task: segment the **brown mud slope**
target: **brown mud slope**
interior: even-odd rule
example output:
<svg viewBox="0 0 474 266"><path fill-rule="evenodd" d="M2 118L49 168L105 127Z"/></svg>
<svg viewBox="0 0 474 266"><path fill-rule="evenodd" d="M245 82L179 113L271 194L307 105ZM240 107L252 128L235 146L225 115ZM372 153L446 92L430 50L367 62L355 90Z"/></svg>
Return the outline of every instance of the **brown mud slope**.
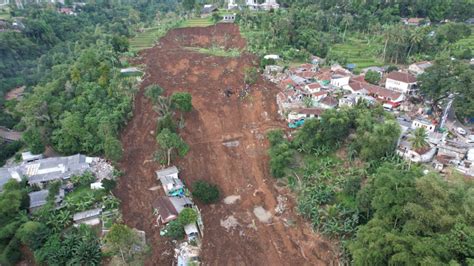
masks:
<svg viewBox="0 0 474 266"><path fill-rule="evenodd" d="M233 204L220 203L212 205L201 205L205 228L201 255L204 265L333 265L337 262L331 245L314 234L308 225L296 213L294 200L286 189L277 187L269 172L267 150L268 144L264 136L269 129L282 127L283 123L278 120L275 99L276 87L260 79L251 89L250 94L242 100L238 95L243 87L243 69L253 64L255 59L252 55L244 54L238 58L218 57L197 53L181 47L208 47L215 45L241 49L245 47L245 40L241 38L237 27L228 23L204 28L190 28L171 30L158 45L142 54L143 62L146 66L146 76L142 87L155 83L163 87L168 95L179 90L192 93L194 110L185 116L186 126L180 133L191 146L187 157L174 161L182 171L180 175L188 185L199 179L208 180L219 185L223 198L231 195L240 196ZM151 159L156 148L154 134L157 116L142 90L137 95L134 116L123 133L124 159L120 165L125 174L120 180L116 193L121 198L125 223L146 231L152 252L147 265L170 265L172 258L172 244L159 236L159 228L153 227L151 202L162 190L149 191L148 188L158 185L153 172L160 166ZM277 215L275 211L278 194L288 197L284 214ZM265 221L265 212L258 218L254 213L255 207L261 207L272 214L271 220ZM234 93L228 97L223 93L226 88Z"/></svg>

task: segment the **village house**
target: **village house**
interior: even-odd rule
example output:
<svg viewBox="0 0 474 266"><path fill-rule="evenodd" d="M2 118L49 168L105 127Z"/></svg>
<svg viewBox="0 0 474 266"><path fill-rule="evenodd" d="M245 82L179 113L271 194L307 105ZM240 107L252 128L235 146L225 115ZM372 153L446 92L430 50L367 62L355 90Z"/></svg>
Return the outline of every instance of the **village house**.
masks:
<svg viewBox="0 0 474 266"><path fill-rule="evenodd" d="M427 69L433 65L432 62L428 61L421 61L423 62L419 62L411 64L408 69L409 72L414 75L417 76L424 73L426 70Z"/></svg>
<svg viewBox="0 0 474 266"><path fill-rule="evenodd" d="M51 157L53 158L40 159L22 164L23 165L7 168L0 168L0 187L10 179L14 179L20 181L22 177L26 177L28 181L29 185L37 185L42 188L47 183L57 180L66 180L75 175L81 175L92 169L92 164L97 158L84 156L86 155L77 154L72 156L62 157Z"/></svg>
<svg viewBox="0 0 474 266"><path fill-rule="evenodd" d="M38 210L45 205L46 205L48 196L49 194L49 190L45 189L46 190L42 190L29 193L28 194L30 202L29 207L29 212L32 213L36 212ZM64 198L65 194L64 189L60 189L58 195L55 196L55 198L54 203L57 205L61 203Z"/></svg>
<svg viewBox="0 0 474 266"><path fill-rule="evenodd" d="M268 11L273 9L277 9L279 8L279 4L275 1L277 0L265 0L265 2L261 4L260 5L260 9L262 9Z"/></svg>
<svg viewBox="0 0 474 266"><path fill-rule="evenodd" d="M205 4L201 10L201 18L206 18L212 15L212 13L217 12L218 10L217 6L215 6L211 4Z"/></svg>
<svg viewBox="0 0 474 266"><path fill-rule="evenodd" d="M350 75L335 74L331 77L330 84L336 87L343 88L343 87L348 85L351 77Z"/></svg>
<svg viewBox="0 0 474 266"><path fill-rule="evenodd" d="M21 133L19 132L14 131L7 128L3 127L0 126L0 141L2 140L8 142L12 142L17 141L21 139Z"/></svg>
<svg viewBox="0 0 474 266"><path fill-rule="evenodd" d="M397 154L406 159L416 163L426 163L431 161L434 157L436 153L436 147L431 147L429 146L423 149L416 149L418 150L413 149L411 143L409 139L411 135L407 135L402 138L398 145L397 150L396 149Z"/></svg>
<svg viewBox="0 0 474 266"><path fill-rule="evenodd" d="M328 96L328 92L326 91L318 91L320 92L315 92L310 94L311 100L312 98L313 105L317 105L317 103L321 101L323 99Z"/></svg>
<svg viewBox="0 0 474 266"><path fill-rule="evenodd" d="M360 95L367 95L371 96L380 101L386 103L395 107L405 100L405 98L402 93L384 88L379 86L360 81L356 79L351 79L348 85L347 85L342 88L349 91L352 93Z"/></svg>
<svg viewBox="0 0 474 266"><path fill-rule="evenodd" d="M416 78L412 75L411 74L402 72L394 71L395 72L390 72L387 77L385 87L388 89L396 91L405 94L410 94L415 90L416 86Z"/></svg>
<svg viewBox="0 0 474 266"><path fill-rule="evenodd" d="M468 146L464 143L448 140L447 141L438 145L438 156L442 156L447 157L453 159L457 161L461 161L466 155L468 150Z"/></svg>
<svg viewBox="0 0 474 266"><path fill-rule="evenodd" d="M161 183L166 194L166 195L171 196L179 196L184 195L184 186L182 182L178 177L179 172L176 166L172 166L161 170L156 171L157 178L159 179Z"/></svg>
<svg viewBox="0 0 474 266"><path fill-rule="evenodd" d="M317 106L323 109L331 109L336 108L339 102L337 99L331 96L327 96L320 100Z"/></svg>
<svg viewBox="0 0 474 266"><path fill-rule="evenodd" d="M92 226L100 225L101 221L100 217L102 213L102 209L101 208L98 208L94 209L88 210L81 212L75 213L73 217L74 224L77 228L80 224L84 224Z"/></svg>
<svg viewBox="0 0 474 266"><path fill-rule="evenodd" d="M436 127L436 125L429 121L425 119L420 118L416 118L418 119L413 120L412 124L412 128L414 129L417 128L426 128L424 129L428 132L434 132Z"/></svg>
<svg viewBox="0 0 474 266"><path fill-rule="evenodd" d="M239 7L235 2L235 0L228 0L228 5L227 9L230 10L238 10L239 8Z"/></svg>
<svg viewBox="0 0 474 266"><path fill-rule="evenodd" d="M161 196L156 199L153 203L153 207L157 216L158 214L158 219L163 225L171 221L176 219L181 211L185 208L193 208L193 203L189 198L185 197L173 197Z"/></svg>
<svg viewBox="0 0 474 266"><path fill-rule="evenodd" d="M411 18L405 19L407 18L402 19L402 22L406 25L413 26L430 25L430 21L429 18L422 18L414 17L416 18Z"/></svg>
<svg viewBox="0 0 474 266"><path fill-rule="evenodd" d="M324 111L324 110L317 108L299 108L291 111L288 115L287 121L290 122L307 119L314 118L319 118Z"/></svg>

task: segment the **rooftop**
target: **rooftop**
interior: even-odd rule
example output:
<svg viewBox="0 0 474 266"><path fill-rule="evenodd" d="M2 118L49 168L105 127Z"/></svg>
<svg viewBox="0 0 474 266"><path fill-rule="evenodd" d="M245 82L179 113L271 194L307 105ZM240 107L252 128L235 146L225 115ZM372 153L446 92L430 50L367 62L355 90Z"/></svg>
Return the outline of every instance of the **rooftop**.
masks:
<svg viewBox="0 0 474 266"><path fill-rule="evenodd" d="M390 79L403 82L406 83L415 83L416 81L416 77L408 73L401 72L397 71L393 71L388 74L387 79Z"/></svg>
<svg viewBox="0 0 474 266"><path fill-rule="evenodd" d="M81 212L74 214L73 219L76 223L76 221L80 221L86 219L95 218L101 214L102 210L101 208L95 208L97 209L93 209Z"/></svg>
<svg viewBox="0 0 474 266"><path fill-rule="evenodd" d="M176 166L172 166L161 170L156 171L157 177L159 178L171 175L178 174L179 172L179 171Z"/></svg>

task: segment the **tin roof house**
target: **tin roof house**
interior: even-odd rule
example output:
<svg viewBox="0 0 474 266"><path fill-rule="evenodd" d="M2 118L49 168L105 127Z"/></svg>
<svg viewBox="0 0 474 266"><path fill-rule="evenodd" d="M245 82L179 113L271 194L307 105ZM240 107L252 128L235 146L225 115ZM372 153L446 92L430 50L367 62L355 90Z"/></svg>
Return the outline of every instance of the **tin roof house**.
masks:
<svg viewBox="0 0 474 266"><path fill-rule="evenodd" d="M38 210L42 207L47 204L47 199L49 194L49 190L42 190L38 191L32 192L28 194L30 201L29 209L30 213L33 213ZM60 189L58 195L55 196L54 204L60 204L64 198L65 193L63 189Z"/></svg>
<svg viewBox="0 0 474 266"><path fill-rule="evenodd" d="M159 179L161 183L166 194L166 195L171 196L180 196L184 195L184 185L180 179L178 178L178 174L179 172L177 168L178 167L173 166L171 167L156 171L157 178Z"/></svg>
<svg viewBox="0 0 474 266"><path fill-rule="evenodd" d="M91 170L91 165L95 159L95 158L79 154L65 157L54 157L43 159L38 159L34 161L25 163L19 166L7 168L0 168L0 190L4 183L5 183L10 179L14 179L20 182L22 177L27 178L29 184L31 185L35 184L41 186L49 182L56 180L66 180L75 175L80 175Z"/></svg>

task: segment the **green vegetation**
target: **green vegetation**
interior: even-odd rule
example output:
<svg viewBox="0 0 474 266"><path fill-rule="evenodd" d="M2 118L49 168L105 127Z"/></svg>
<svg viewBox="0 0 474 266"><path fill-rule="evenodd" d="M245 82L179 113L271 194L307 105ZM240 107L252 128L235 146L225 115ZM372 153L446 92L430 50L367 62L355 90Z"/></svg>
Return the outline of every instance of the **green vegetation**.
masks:
<svg viewBox="0 0 474 266"><path fill-rule="evenodd" d="M468 64L458 60L452 60L449 58L440 58L434 62L434 66L430 67L427 71L418 77L418 84L423 95L432 101L432 105L436 110L440 101L446 98L451 94L453 94L455 111L458 118L462 121L466 121L466 122L474 117L474 81L472 78L474 75L474 69Z"/></svg>
<svg viewBox="0 0 474 266"><path fill-rule="evenodd" d="M196 181L193 185L192 193L193 197L194 197L206 204L214 203L218 201L219 199L219 195L220 193L218 188L217 185L209 183L209 182L202 180L198 180L200 181Z"/></svg>
<svg viewBox="0 0 474 266"><path fill-rule="evenodd" d="M142 255L142 253L146 251L146 247L143 244L136 232L127 226L123 224L113 224L110 230L105 237L104 240L106 247L113 254L119 254L124 264L132 261L138 256Z"/></svg>
<svg viewBox="0 0 474 266"><path fill-rule="evenodd" d="M343 109L337 112L326 111L320 120L307 120L291 142L285 139L282 131L274 131L267 134L270 142L271 172L287 179L289 185L298 194L298 210L305 217L310 220L315 230L331 238L340 240L344 253L341 259L345 264L350 262L355 265L426 264L434 265L453 264L468 265L474 255L471 251L472 247L474 223L472 219L474 212L464 209L474 198L471 192L474 187L474 183L461 180L443 181L437 174L423 174L423 167L407 164L393 154L394 148L400 132L398 126L392 117L379 108L369 109L360 104L353 108ZM284 150L289 154L288 159L278 163L280 146L286 146Z"/></svg>
<svg viewBox="0 0 474 266"><path fill-rule="evenodd" d="M381 76L378 72L370 70L365 74L365 81L366 81L372 84L379 84L380 80L381 80Z"/></svg>
<svg viewBox="0 0 474 266"><path fill-rule="evenodd" d="M26 213L29 204L29 200L25 184L25 182L18 183L14 180L11 180L3 186L3 192L0 193L0 228L3 228L0 231L0 263L3 265L11 265L20 259L21 255L19 249L21 244L16 233L22 225L24 223L28 221Z"/></svg>
<svg viewBox="0 0 474 266"><path fill-rule="evenodd" d="M180 240L184 238L185 237L185 233L183 225L177 220L175 220L170 222L166 225L165 232L165 236L176 240Z"/></svg>
<svg viewBox="0 0 474 266"><path fill-rule="evenodd" d="M172 152L177 150L178 155L182 157L186 155L189 150L189 147L179 135L173 132L167 128L163 128L156 138L157 142L162 150L166 155L167 165L170 165L171 161Z"/></svg>
<svg viewBox="0 0 474 266"><path fill-rule="evenodd" d="M328 59L336 61L343 65L348 64L355 64L357 69L361 69L372 66L382 66L384 63L380 57L380 54L383 47L379 40L375 39L359 39L356 37L350 37L352 38L347 38L345 42L332 45L328 54Z"/></svg>
<svg viewBox="0 0 474 266"><path fill-rule="evenodd" d="M183 48L185 49L199 53L205 54L213 56L226 57L239 57L241 53L238 49L225 49L212 46L214 47L209 48L193 47L187 47Z"/></svg>
<svg viewBox="0 0 474 266"><path fill-rule="evenodd" d="M248 67L244 69L244 82L249 85L255 84L257 82L259 75L258 69L254 67Z"/></svg>
<svg viewBox="0 0 474 266"><path fill-rule="evenodd" d="M140 50L150 48L162 37L170 30L178 27L183 23L180 17L179 17L174 14L161 14L161 19L157 22L155 26L148 28L141 29L134 37L130 39L130 49L132 52L136 52Z"/></svg>
<svg viewBox="0 0 474 266"><path fill-rule="evenodd" d="M16 154L23 146L23 142L19 141L14 141L16 142L6 143L0 143L0 166L3 166L8 158L9 158Z"/></svg>
<svg viewBox="0 0 474 266"><path fill-rule="evenodd" d="M196 223L198 216L197 212L194 209L190 208L184 208L179 215L178 220L183 226L194 223Z"/></svg>
<svg viewBox="0 0 474 266"><path fill-rule="evenodd" d="M192 97L190 93L186 92L177 92L172 95L171 96L171 103L173 108L182 112L188 112L192 111L193 108L192 103Z"/></svg>

